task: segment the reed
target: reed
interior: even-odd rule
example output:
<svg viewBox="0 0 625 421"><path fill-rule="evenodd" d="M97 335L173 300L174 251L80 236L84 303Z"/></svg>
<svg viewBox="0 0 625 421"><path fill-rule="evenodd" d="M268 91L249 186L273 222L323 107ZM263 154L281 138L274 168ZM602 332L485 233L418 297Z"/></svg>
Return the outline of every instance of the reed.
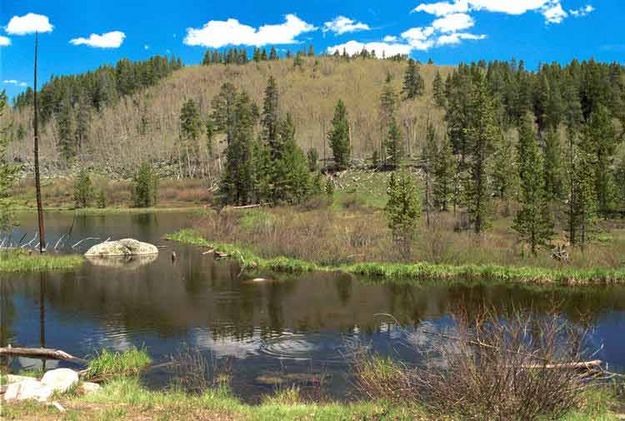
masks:
<svg viewBox="0 0 625 421"><path fill-rule="evenodd" d="M76 269L82 265L84 261L83 257L74 255L34 254L30 254L22 250L10 250L6 251L0 251L0 272L27 272L50 271L63 271Z"/></svg>

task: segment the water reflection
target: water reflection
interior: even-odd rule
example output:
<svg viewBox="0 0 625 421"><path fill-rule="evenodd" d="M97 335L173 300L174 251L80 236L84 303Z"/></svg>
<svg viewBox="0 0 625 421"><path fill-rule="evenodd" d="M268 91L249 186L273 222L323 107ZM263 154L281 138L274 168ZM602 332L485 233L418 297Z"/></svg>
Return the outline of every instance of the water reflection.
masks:
<svg viewBox="0 0 625 421"><path fill-rule="evenodd" d="M103 347L119 350L145 345L156 362L168 361L184 343L196 347L209 359L230 360L234 392L251 399L267 392L277 373L288 374L292 380L305 373L327 373L329 391L340 397L349 385L349 359L360 345L377 352L408 360L413 357L410 348L426 350L431 343L427 333L449 327L453 317L473 317L486 307L504 317L520 309L546 314L556 308L569 320L595 328L594 341L605 344L599 357L609 362L614 370L625 366L625 288L619 287L550 290L519 286L379 284L370 284L344 274L306 274L298 278L274 282L252 282L240 274L239 268L227 261L215 261L197 249L164 242L160 239L163 234L178 229L189 217L125 215L121 218L86 217L78 219L51 220L49 226L68 233L67 224L72 224L72 236L132 237L167 247L155 260L132 268L100 265L88 262L78 271L65 273L0 275L0 344L61 348L78 356L88 355ZM166 386L171 374L163 369L149 372L146 381L153 386ZM169 256L173 249L179 257L174 265ZM32 365L33 361L18 361L13 365Z"/></svg>

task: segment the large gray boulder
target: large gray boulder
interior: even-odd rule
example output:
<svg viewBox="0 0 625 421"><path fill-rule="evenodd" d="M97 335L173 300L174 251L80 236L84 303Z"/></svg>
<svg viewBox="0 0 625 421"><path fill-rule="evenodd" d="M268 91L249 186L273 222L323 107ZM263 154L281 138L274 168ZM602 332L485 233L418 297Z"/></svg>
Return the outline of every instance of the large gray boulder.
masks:
<svg viewBox="0 0 625 421"><path fill-rule="evenodd" d="M53 395L54 391L52 388L35 379L30 378L21 381L9 384L4 395L4 400L8 401L19 400L36 400L40 402L45 402Z"/></svg>
<svg viewBox="0 0 625 421"><path fill-rule="evenodd" d="M51 388L55 392L64 393L70 390L78 384L79 380L78 373L68 368L61 368L53 370L47 371L41 379L42 384Z"/></svg>
<svg viewBox="0 0 625 421"><path fill-rule="evenodd" d="M152 244L146 243L133 239L121 239L123 240L112 241L108 241L95 245L88 250L85 254L86 257L120 257L141 256L158 255L158 248Z"/></svg>

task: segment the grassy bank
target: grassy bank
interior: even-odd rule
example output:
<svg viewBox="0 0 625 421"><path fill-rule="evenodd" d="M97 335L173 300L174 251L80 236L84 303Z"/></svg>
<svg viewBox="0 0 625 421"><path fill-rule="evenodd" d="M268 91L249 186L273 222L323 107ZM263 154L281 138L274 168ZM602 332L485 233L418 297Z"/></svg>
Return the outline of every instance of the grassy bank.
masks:
<svg viewBox="0 0 625 421"><path fill-rule="evenodd" d="M385 419L402 420L455 419L451 416L429 414L420 408L403 405L395 405L382 401L357 402L348 404L340 403L317 403L303 402L299 400L297 391L289 390L270 397L259 405L245 405L231 395L227 389L212 389L200 395L191 395L175 390L164 392L149 391L142 387L136 378L125 378L112 381L95 394L84 396L70 396L57 400L67 412L61 413L55 407L29 402L15 403L3 405L1 409L3 419L28 420L53 419L194 419L265 420L346 420ZM609 420L618 418L610 409L613 404L613 398L605 392L588 393L587 402L584 408L568 414L561 419L568 420L597 419Z"/></svg>
<svg viewBox="0 0 625 421"><path fill-rule="evenodd" d="M34 253L32 254L20 250L18 251L0 251L0 272L25 272L48 271L59 271L76 269L82 265L84 261L83 256L67 255L56 255L46 254L42 255Z"/></svg>
<svg viewBox="0 0 625 421"><path fill-rule="evenodd" d="M625 282L625 270L613 269L578 269L568 268L556 269L532 267L503 266L488 264L458 265L423 263L361 263L332 265L322 264L281 256L270 258L264 258L247 249L230 244L224 244L211 242L192 230L182 230L166 237L171 240L187 244L209 247L227 254L238 261L246 270L265 270L290 273L316 271L340 271L366 277L390 280L448 280L461 279L465 281L476 280L533 283L542 284L609 284Z"/></svg>

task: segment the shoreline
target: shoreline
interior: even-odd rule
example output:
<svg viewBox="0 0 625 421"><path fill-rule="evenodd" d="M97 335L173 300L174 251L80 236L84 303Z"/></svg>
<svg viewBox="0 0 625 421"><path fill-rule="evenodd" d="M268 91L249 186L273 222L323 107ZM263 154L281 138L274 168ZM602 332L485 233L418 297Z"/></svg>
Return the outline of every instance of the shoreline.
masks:
<svg viewBox="0 0 625 421"><path fill-rule="evenodd" d="M625 269L582 269L568 268L558 269L493 265L455 265L418 262L420 263L379 263L371 262L340 265L325 265L282 256L271 258L263 258L244 248L231 244L223 244L209 241L190 228L164 236L168 240L185 244L212 248L227 255L238 262L245 271L264 270L283 273L324 272L340 272L382 280L405 280L424 281L428 280L453 281L461 277L465 281L494 281L527 284L576 286L583 285L609 285L625 283Z"/></svg>

